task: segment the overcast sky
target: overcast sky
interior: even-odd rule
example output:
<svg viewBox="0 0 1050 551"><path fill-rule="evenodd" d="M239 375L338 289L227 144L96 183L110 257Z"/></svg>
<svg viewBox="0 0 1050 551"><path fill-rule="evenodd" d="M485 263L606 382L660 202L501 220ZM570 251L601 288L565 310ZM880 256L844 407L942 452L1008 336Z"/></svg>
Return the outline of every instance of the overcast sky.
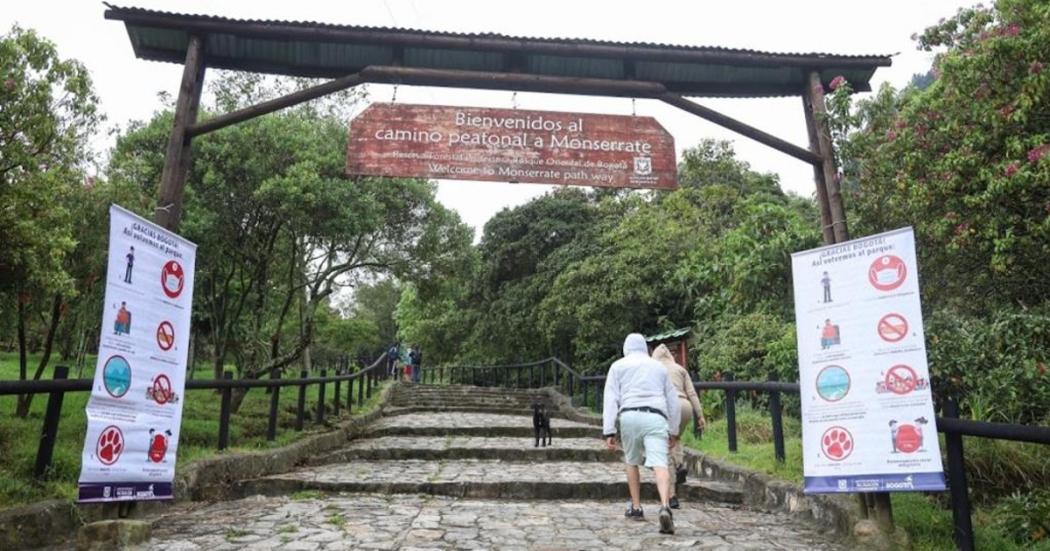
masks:
<svg viewBox="0 0 1050 551"><path fill-rule="evenodd" d="M901 87L913 74L927 71L932 55L916 51L910 35L972 3L955 0L824 0L634 1L531 0L521 1L356 0L352 2L267 0L179 1L138 0L124 5L171 11L243 18L317 21L340 24L390 26L454 32L493 32L519 36L583 38L756 49L777 52L825 52L839 54L895 54L892 67L879 69L873 78L873 88L886 81ZM0 28L4 33L14 22L35 29L58 45L61 56L77 58L88 66L109 125L124 126L128 120L147 119L160 105L157 92L176 93L182 69L179 65L136 60L122 23L103 20L103 3L91 1L8 1L0 14ZM783 189L810 196L813 188L812 171L808 165L672 107L650 100L637 100L636 114L653 116L673 134L679 152L705 137L733 140L739 156L758 170L778 173ZM518 205L548 190L552 186L482 182L441 181L438 198L480 232L485 222L503 207ZM800 98L721 100L694 98L698 102L805 147L806 133ZM397 102L512 107L512 92L401 87L397 91ZM623 114L632 113L632 100L528 93L520 93L516 101L519 108ZM390 101L392 88L382 85L368 87L373 101ZM107 149L113 138L99 137L98 146Z"/></svg>

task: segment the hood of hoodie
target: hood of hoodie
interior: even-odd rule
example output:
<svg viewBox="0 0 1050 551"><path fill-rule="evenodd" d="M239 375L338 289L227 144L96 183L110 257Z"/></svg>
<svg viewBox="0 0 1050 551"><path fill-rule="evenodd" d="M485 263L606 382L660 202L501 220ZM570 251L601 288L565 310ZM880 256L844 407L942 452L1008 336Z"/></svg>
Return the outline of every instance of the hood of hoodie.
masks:
<svg viewBox="0 0 1050 551"><path fill-rule="evenodd" d="M624 356L635 354L644 354L648 357L648 347L644 337L638 333L632 333L627 336L624 342L623 348Z"/></svg>
<svg viewBox="0 0 1050 551"><path fill-rule="evenodd" d="M677 361L676 360L666 345L661 344L652 352L652 358L659 361L666 366L677 365Z"/></svg>

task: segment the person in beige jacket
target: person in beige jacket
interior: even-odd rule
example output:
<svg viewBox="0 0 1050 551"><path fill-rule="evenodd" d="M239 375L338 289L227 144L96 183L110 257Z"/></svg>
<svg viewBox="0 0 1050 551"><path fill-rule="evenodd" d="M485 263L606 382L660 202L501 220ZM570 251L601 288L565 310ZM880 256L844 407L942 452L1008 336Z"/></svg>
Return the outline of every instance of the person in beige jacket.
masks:
<svg viewBox="0 0 1050 551"><path fill-rule="evenodd" d="M706 423L698 396L686 369L677 363L667 346L661 343L652 353L652 358L658 361L666 367L670 379L677 393L680 405L680 414L679 433L675 436L680 436L691 419L696 416L697 428L703 429ZM684 469L684 451L681 443L676 438L676 444L671 450L671 461L676 473L680 469ZM675 509L679 508L679 503L675 493L675 485L672 481L670 492L670 506Z"/></svg>

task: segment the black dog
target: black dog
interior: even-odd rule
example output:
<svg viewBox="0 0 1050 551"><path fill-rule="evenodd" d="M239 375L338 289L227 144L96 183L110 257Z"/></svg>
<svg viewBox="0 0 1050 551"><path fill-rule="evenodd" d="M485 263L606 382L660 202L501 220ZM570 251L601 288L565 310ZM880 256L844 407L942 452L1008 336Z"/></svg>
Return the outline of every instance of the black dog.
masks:
<svg viewBox="0 0 1050 551"><path fill-rule="evenodd" d="M541 441L544 448L551 443L551 438L550 417L547 411L545 402L539 401L533 401L531 406L533 410L533 425L535 437L535 442L534 447L540 446Z"/></svg>

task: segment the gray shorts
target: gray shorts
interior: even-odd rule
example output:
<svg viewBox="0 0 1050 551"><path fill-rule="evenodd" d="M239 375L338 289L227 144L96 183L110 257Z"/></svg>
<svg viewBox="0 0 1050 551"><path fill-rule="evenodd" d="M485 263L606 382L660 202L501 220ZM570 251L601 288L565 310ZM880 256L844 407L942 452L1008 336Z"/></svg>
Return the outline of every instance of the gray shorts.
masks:
<svg viewBox="0 0 1050 551"><path fill-rule="evenodd" d="M669 431L667 419L656 413L640 411L626 411L619 414L619 427L621 443L624 451L626 464L636 466L642 465L644 456L644 467L668 467L668 445Z"/></svg>

